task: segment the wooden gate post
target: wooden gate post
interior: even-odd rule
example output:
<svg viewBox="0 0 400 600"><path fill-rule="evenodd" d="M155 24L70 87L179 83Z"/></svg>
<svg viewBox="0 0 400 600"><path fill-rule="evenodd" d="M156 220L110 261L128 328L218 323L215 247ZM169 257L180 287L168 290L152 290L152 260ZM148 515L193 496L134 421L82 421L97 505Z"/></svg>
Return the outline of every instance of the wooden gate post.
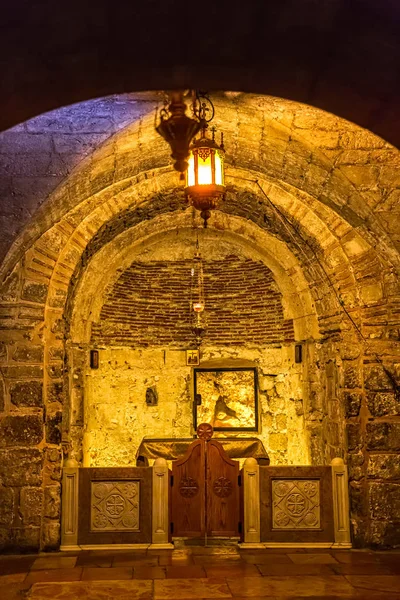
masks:
<svg viewBox="0 0 400 600"><path fill-rule="evenodd" d="M77 462L73 459L67 459L64 463L63 469L62 490L62 505L61 528L61 543L60 550L65 551L72 550L74 551L82 549L78 545L78 497L79 475L79 467Z"/></svg>
<svg viewBox="0 0 400 600"><path fill-rule="evenodd" d="M333 502L334 524L334 532L335 540L334 547L352 547L350 533L349 504L348 481L347 468L342 458L334 458L331 463L332 473L332 488Z"/></svg>
<svg viewBox="0 0 400 600"><path fill-rule="evenodd" d="M243 478L242 482L243 488L244 511L243 536L243 541L240 546L246 548L263 548L264 544L260 544L260 489L259 466L256 459L250 457L245 460L243 468Z"/></svg>
<svg viewBox="0 0 400 600"><path fill-rule="evenodd" d="M163 458L157 458L154 463L153 467L152 503L152 543L149 548L152 549L172 549L175 547L168 541L169 535L169 504L168 500L169 488L169 475L167 461Z"/></svg>

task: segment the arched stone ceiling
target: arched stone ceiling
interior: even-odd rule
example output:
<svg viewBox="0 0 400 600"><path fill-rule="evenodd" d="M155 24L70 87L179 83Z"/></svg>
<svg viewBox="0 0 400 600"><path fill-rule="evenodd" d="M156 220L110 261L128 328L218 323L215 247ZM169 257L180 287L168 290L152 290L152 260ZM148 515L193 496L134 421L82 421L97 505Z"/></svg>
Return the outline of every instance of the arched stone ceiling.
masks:
<svg viewBox="0 0 400 600"><path fill-rule="evenodd" d="M334 116L303 105L274 98L228 93L216 96L216 126L224 131L227 151L227 181L231 192L221 209L258 222L281 219L273 209L270 199L290 222L282 228L292 228L295 235L305 238L317 248L325 244L327 257L340 242L350 256L366 252L377 245L384 262L399 268L398 244L400 237L396 224L399 208L399 182L396 168L400 163L400 153L378 137ZM37 210L9 254L3 266L3 274L9 272L25 250L45 233L49 244L60 244L51 228L67 228L70 232L91 220L91 237L96 236L97 227L113 229L112 219L117 213L124 226L125 212L135 207L137 221L151 218L152 211L182 210L185 206L182 197L174 192L179 177L171 170L168 145L154 132L154 118L152 114L132 123L111 137L92 154L86 157ZM324 237L324 229L337 240L330 249ZM247 193L258 195L256 203L248 201ZM150 209L138 207L144 200L151 201Z"/></svg>

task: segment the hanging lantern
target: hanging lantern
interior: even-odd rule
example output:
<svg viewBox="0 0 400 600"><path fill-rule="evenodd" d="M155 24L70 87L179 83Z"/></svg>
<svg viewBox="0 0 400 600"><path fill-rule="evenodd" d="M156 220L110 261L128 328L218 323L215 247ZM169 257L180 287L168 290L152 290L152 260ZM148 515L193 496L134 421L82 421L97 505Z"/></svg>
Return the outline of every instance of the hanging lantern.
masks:
<svg viewBox="0 0 400 600"><path fill-rule="evenodd" d="M215 129L212 130L212 137L210 140L206 135L206 124L202 129L201 137L193 142L190 148L189 163L188 169L186 175L186 185L185 192L192 206L201 212L201 216L204 221L204 227L207 227L207 221L211 215L210 211L218 207L218 203L223 197L225 192L224 175L224 154L223 136L221 133L221 142L219 146L215 140Z"/></svg>
<svg viewBox="0 0 400 600"><path fill-rule="evenodd" d="M193 118L188 117L185 113L187 108L184 98L184 91L169 92L170 100L169 106L167 101L160 114L160 122L155 130L167 141L171 148L172 152L171 156L174 160L174 168L181 173L181 177L184 181L184 173L188 168L189 146L193 138L198 132L202 125L197 115Z"/></svg>

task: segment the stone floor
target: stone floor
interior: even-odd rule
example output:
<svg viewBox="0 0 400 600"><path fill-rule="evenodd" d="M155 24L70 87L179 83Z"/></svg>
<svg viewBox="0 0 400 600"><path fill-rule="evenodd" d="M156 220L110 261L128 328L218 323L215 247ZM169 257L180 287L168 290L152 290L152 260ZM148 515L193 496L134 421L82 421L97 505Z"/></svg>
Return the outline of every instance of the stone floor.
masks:
<svg viewBox="0 0 400 600"><path fill-rule="evenodd" d="M277 599L314 598L335 599L344 598L400 600L400 552L391 552L315 550L239 550L234 547L193 547L172 551L133 550L129 551L83 551L79 553L62 553L15 556L0 556L0 600L118 600L175 600L232 598L236 600L264 598Z"/></svg>

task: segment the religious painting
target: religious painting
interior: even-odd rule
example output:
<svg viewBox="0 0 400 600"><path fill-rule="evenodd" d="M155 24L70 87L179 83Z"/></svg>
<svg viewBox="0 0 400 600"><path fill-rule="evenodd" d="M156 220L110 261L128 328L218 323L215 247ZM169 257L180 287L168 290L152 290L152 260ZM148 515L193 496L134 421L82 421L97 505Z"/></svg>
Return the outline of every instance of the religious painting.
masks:
<svg viewBox="0 0 400 600"><path fill-rule="evenodd" d="M186 350L186 364L189 366L198 366L200 362L199 359L199 350Z"/></svg>
<svg viewBox="0 0 400 600"><path fill-rule="evenodd" d="M237 368L235 369L194 369L194 396L196 400L194 404L194 424L195 430L200 423L210 423L216 431L258 431L257 378L256 368Z"/></svg>

